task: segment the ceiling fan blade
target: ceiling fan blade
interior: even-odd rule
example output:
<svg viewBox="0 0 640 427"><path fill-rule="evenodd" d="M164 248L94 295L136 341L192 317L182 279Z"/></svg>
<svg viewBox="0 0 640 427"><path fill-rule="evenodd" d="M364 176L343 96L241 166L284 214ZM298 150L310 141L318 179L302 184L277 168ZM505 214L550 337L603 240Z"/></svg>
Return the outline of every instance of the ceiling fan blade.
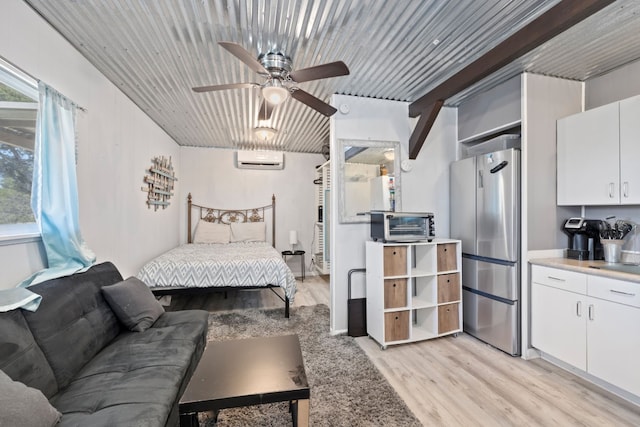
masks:
<svg viewBox="0 0 640 427"><path fill-rule="evenodd" d="M268 120L270 119L274 109L274 105L264 100L263 99L262 103L258 117L259 120Z"/></svg>
<svg viewBox="0 0 640 427"><path fill-rule="evenodd" d="M261 74L269 74L262 64L252 55L245 49L240 45L235 43L229 42L218 42L218 44L224 48L229 52L235 56L247 65L255 72Z"/></svg>
<svg viewBox="0 0 640 427"><path fill-rule="evenodd" d="M191 88L195 92L202 92L217 91L231 89L251 88L256 87L260 87L260 85L256 83L237 83L233 84L214 85L197 87Z"/></svg>
<svg viewBox="0 0 640 427"><path fill-rule="evenodd" d="M300 89L296 89L291 92L291 96L295 99L303 103L319 112L327 117L331 116L337 112L337 109L328 104L312 95Z"/></svg>
<svg viewBox="0 0 640 427"><path fill-rule="evenodd" d="M292 80L298 83L327 78L348 75L350 72L345 63L341 61L333 62L293 71L289 75Z"/></svg>

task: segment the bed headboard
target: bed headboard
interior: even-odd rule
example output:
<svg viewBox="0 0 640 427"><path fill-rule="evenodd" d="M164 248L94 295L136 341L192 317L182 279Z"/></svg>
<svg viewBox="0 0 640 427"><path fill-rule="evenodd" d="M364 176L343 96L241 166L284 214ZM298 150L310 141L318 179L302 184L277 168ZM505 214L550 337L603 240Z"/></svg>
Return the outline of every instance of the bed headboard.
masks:
<svg viewBox="0 0 640 427"><path fill-rule="evenodd" d="M272 195L272 204L259 207L246 209L221 209L202 206L192 203L192 196L189 192L187 199L187 224L188 230L187 235L188 239L188 243L192 243L193 238L192 233L192 212L194 208L199 211L198 219L210 222L226 224L233 222L265 222L265 212L270 208L272 212L272 245L275 249L276 223L276 200L275 195Z"/></svg>

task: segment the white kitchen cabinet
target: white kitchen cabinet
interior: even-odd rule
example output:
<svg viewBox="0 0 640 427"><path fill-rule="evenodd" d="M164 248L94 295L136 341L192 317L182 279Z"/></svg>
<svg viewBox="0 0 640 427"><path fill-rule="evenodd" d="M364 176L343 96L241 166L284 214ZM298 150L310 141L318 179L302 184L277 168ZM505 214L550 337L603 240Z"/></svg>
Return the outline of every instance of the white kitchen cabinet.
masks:
<svg viewBox="0 0 640 427"><path fill-rule="evenodd" d="M518 75L492 88L468 98L457 108L458 118L458 140L462 142L485 140L487 136L503 133L507 130L519 126L522 120L521 102L522 98L522 77Z"/></svg>
<svg viewBox="0 0 640 427"><path fill-rule="evenodd" d="M532 345L562 361L583 370L587 369L586 297L584 294L586 290L586 276L583 274L535 266L532 271L532 279L531 326L532 330L531 341Z"/></svg>
<svg viewBox="0 0 640 427"><path fill-rule="evenodd" d="M557 205L607 205L620 203L620 182L619 103L613 103L557 120Z"/></svg>
<svg viewBox="0 0 640 427"><path fill-rule="evenodd" d="M637 142L640 137L640 97L635 97L609 104L564 118L557 121L557 205L623 205L640 204L640 170L637 166L637 160L640 155L640 146Z"/></svg>
<svg viewBox="0 0 640 427"><path fill-rule="evenodd" d="M637 332L637 327L640 323L640 284L552 268L533 265L532 270L532 302L531 311L532 345L547 354L613 385L640 397L640 371L637 367L637 359L640 352L640 336Z"/></svg>
<svg viewBox="0 0 640 427"><path fill-rule="evenodd" d="M399 243L366 242L366 300L367 334L385 348L390 345L419 341L462 332L462 324L461 249L459 240L435 239L431 242Z"/></svg>
<svg viewBox="0 0 640 427"><path fill-rule="evenodd" d="M640 354L640 334L637 329L640 324L640 284L595 276L588 276L588 319L587 326L588 336L587 341L588 367L587 372L634 394L640 396L640 369L638 369L638 358Z"/></svg>
<svg viewBox="0 0 640 427"><path fill-rule="evenodd" d="M637 96L620 102L620 196L621 204L640 204L640 167L638 167L638 160L640 157L640 143L637 142L640 138L640 97Z"/></svg>

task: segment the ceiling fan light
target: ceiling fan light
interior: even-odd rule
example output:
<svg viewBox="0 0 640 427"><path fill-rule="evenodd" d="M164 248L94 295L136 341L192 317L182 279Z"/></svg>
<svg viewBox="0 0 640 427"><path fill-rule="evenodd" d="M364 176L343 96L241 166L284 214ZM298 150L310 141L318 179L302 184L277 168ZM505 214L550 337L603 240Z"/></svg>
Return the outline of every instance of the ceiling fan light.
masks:
<svg viewBox="0 0 640 427"><path fill-rule="evenodd" d="M278 105L285 101L289 95L289 91L285 88L279 80L275 79L262 88L262 93L266 101L273 105Z"/></svg>
<svg viewBox="0 0 640 427"><path fill-rule="evenodd" d="M258 140L263 141L261 142L266 142L272 139L275 135L277 131L275 128L267 127L257 127L253 129L254 134Z"/></svg>

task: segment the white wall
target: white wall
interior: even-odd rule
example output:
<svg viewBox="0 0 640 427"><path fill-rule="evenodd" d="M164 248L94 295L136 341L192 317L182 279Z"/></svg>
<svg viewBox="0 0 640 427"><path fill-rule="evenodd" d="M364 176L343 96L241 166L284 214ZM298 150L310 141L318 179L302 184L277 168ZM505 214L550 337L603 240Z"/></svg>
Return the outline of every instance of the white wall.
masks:
<svg viewBox="0 0 640 427"><path fill-rule="evenodd" d="M436 215L436 230L438 236L447 236L449 231L448 222L448 164L454 159L456 138L455 111L443 108L417 159L412 161L413 171L401 175L401 199L403 211L433 211ZM340 95L333 95L331 105L338 106L345 104L349 106L349 114L338 113L331 118L331 159L337 159L337 139L389 141L400 141L403 160L408 158L408 142L415 121L408 117L408 103ZM331 191L331 214L331 331L336 334L347 330L348 271L352 269L365 267L365 242L370 236L369 224L344 224L339 222L338 208L339 191ZM360 298L364 293L364 274L353 274L353 298ZM331 162L331 176L338 176L336 162ZM333 188L337 185L334 179Z"/></svg>
<svg viewBox="0 0 640 427"><path fill-rule="evenodd" d="M561 230L566 219L581 215L576 207L557 206L556 193L556 120L580 112L582 108L582 83L569 80L533 74L525 73L522 78L522 163L522 214L523 226L522 247L523 253L533 250L546 250L567 247L567 237Z"/></svg>
<svg viewBox="0 0 640 427"><path fill-rule="evenodd" d="M181 185L183 196L179 203L180 207L180 242L186 242L186 195L191 192L194 204L225 209L243 209L271 204L272 193L276 195L276 248L281 251L290 249L289 240L289 230L296 230L298 235L297 250L306 250L305 263L308 270L311 258L314 226L317 215L317 207L315 199L315 168L326 160L321 154L285 153L285 166L283 170L266 170L238 169L235 165L235 150L182 147L181 152ZM297 277L300 273L300 258L290 256L288 264Z"/></svg>
<svg viewBox="0 0 640 427"><path fill-rule="evenodd" d="M594 108L640 94L640 60L635 61L603 75L590 79L585 82L585 110Z"/></svg>
<svg viewBox="0 0 640 427"><path fill-rule="evenodd" d="M456 159L457 112L455 108L442 108L419 154L415 160L411 160L412 170L402 175L402 192L403 210L409 212L434 212L436 237L450 238L449 209L449 169L450 163ZM412 129L418 119L412 119Z"/></svg>
<svg viewBox="0 0 640 427"><path fill-rule="evenodd" d="M143 178L152 158L159 155L172 156L177 175L180 180L179 146L101 74L78 52L21 0L3 0L0 4L0 56L37 79L44 81L87 110L78 114L78 158L77 169L79 189L81 231L90 248L96 253L99 261L112 260L125 277L136 273L142 264L154 256L177 245L179 236L177 226L179 219L179 206L173 202L167 209L154 212L146 207L146 194L141 191ZM31 243L0 246L0 270L4 271L0 288L12 287L21 280L44 265L39 245ZM174 201L182 200L179 180Z"/></svg>

